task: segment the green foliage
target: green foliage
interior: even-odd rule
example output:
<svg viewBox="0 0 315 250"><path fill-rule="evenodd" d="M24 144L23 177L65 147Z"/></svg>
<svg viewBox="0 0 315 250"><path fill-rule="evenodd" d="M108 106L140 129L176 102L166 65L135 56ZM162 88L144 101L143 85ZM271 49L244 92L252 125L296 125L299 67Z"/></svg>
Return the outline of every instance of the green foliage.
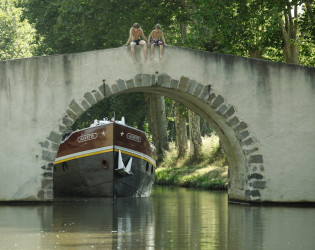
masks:
<svg viewBox="0 0 315 250"><path fill-rule="evenodd" d="M174 143L171 143L170 150L165 153L165 157L156 170L156 184L165 185L189 187L208 189L227 189L228 178L227 175L227 170L226 157L219 145L219 138L214 134L210 137L203 137L202 152L199 159L191 160L188 154L183 158L178 159L176 149Z"/></svg>
<svg viewBox="0 0 315 250"><path fill-rule="evenodd" d="M29 23L26 19L22 21L21 19L22 9L15 6L15 1L11 0L11 1L1 1L0 4L0 60L15 59L17 58L30 57L32 56L37 46L35 39L35 29Z"/></svg>
<svg viewBox="0 0 315 250"><path fill-rule="evenodd" d="M115 114L116 118L120 120L122 116L124 116L127 124L131 126L139 129L148 132L146 117L147 117L145 106L146 107L144 98L142 93L129 93L127 94L115 95L103 100L96 104L79 117L72 127L73 130L80 129L87 127L96 119L101 120L106 117L110 120Z"/></svg>

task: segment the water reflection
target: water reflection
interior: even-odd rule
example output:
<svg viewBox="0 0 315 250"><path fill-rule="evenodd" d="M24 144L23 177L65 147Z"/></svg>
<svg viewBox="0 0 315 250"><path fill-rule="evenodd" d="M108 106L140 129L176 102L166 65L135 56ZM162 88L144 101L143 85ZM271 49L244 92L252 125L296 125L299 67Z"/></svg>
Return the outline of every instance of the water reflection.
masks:
<svg viewBox="0 0 315 250"><path fill-rule="evenodd" d="M228 209L229 233L229 249L302 249L307 249L311 250L315 249L315 208L278 207L260 207L233 205L230 204Z"/></svg>
<svg viewBox="0 0 315 250"><path fill-rule="evenodd" d="M4 205L0 206L0 232L1 236L0 249L112 249L240 249L315 249L315 208L257 207L228 204L226 193L192 190L193 189L155 187L151 198L119 198L115 200L108 198L71 199L61 200L49 205L8 206Z"/></svg>

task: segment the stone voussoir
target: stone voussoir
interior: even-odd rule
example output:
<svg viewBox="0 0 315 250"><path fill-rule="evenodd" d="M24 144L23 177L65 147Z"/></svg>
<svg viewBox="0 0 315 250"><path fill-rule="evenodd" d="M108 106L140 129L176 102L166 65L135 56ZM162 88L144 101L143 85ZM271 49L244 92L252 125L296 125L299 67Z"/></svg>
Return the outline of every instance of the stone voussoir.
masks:
<svg viewBox="0 0 315 250"><path fill-rule="evenodd" d="M119 88L117 84L118 83L113 83L115 84L112 84L111 88L111 92L114 94L118 92L119 92Z"/></svg>
<svg viewBox="0 0 315 250"><path fill-rule="evenodd" d="M70 102L69 107L78 117L82 114L84 113L84 111L80 105L74 100L74 99Z"/></svg>
<svg viewBox="0 0 315 250"><path fill-rule="evenodd" d="M162 74L158 76L158 80L157 81L159 86L166 87L166 88L170 88L171 79L169 75L163 74Z"/></svg>
<svg viewBox="0 0 315 250"><path fill-rule="evenodd" d="M210 104L213 108L217 108L222 104L224 103L224 99L221 95L217 95Z"/></svg>
<svg viewBox="0 0 315 250"><path fill-rule="evenodd" d="M198 97L201 99L206 101L207 102L209 97L211 94L211 85L205 85L202 91L199 95Z"/></svg>
<svg viewBox="0 0 315 250"><path fill-rule="evenodd" d="M97 102L91 92L86 92L84 95L84 97L88 103L92 106L96 104Z"/></svg>
<svg viewBox="0 0 315 250"><path fill-rule="evenodd" d="M142 77L143 85L146 86L150 86L151 78L152 77L148 74L143 74Z"/></svg>
<svg viewBox="0 0 315 250"><path fill-rule="evenodd" d="M179 89L183 91L186 91L187 90L189 78L182 76L180 79L178 86L178 90Z"/></svg>
<svg viewBox="0 0 315 250"><path fill-rule="evenodd" d="M194 91L193 95L195 96L199 96L203 90L204 89L204 85L197 83L197 85Z"/></svg>
<svg viewBox="0 0 315 250"><path fill-rule="evenodd" d="M68 109L66 112L66 113L71 119L75 121L78 117L72 110Z"/></svg>
<svg viewBox="0 0 315 250"><path fill-rule="evenodd" d="M116 80L117 85L120 91L126 90L127 89L125 81L121 79L117 79L119 80Z"/></svg>
<svg viewBox="0 0 315 250"><path fill-rule="evenodd" d="M47 138L49 140L53 142L58 143L61 141L62 137L62 136L61 134L54 131L53 130Z"/></svg>
<svg viewBox="0 0 315 250"><path fill-rule="evenodd" d="M193 94L197 85L197 82L193 80L190 79L188 82L188 86L186 90L187 93L192 94Z"/></svg>
<svg viewBox="0 0 315 250"><path fill-rule="evenodd" d="M42 150L42 157L40 157L44 160L51 162L55 160L56 156L56 152L46 151L48 150Z"/></svg>
<svg viewBox="0 0 315 250"><path fill-rule="evenodd" d="M84 110L87 111L90 107L91 109L91 106L84 98L81 102L81 104Z"/></svg>
<svg viewBox="0 0 315 250"><path fill-rule="evenodd" d="M227 110L223 115L223 116L227 117L227 118L232 116L235 112L235 110L233 106L230 106Z"/></svg>
<svg viewBox="0 0 315 250"><path fill-rule="evenodd" d="M237 116L234 116L230 118L226 121L227 125L231 126L231 127L235 128L240 122Z"/></svg>
<svg viewBox="0 0 315 250"><path fill-rule="evenodd" d="M257 188L262 189L266 187L266 181L260 181L254 180L256 181L251 182L251 186L254 188Z"/></svg>
<svg viewBox="0 0 315 250"><path fill-rule="evenodd" d="M74 122L72 119L67 116L66 116L62 118L62 122L65 126L66 128L71 126ZM61 133L60 129L59 130Z"/></svg>
<svg viewBox="0 0 315 250"><path fill-rule="evenodd" d="M217 108L216 112L221 115L225 114L224 113L227 109L228 108L226 104L222 103L224 104L222 104Z"/></svg>
<svg viewBox="0 0 315 250"><path fill-rule="evenodd" d="M109 85L105 83L101 85L98 88L98 89L100 93L103 97L108 97L114 94L111 89Z"/></svg>
<svg viewBox="0 0 315 250"><path fill-rule="evenodd" d="M136 76L135 74L134 81L134 82L137 87L141 87L144 86L143 77L143 75L141 74L137 74Z"/></svg>
<svg viewBox="0 0 315 250"><path fill-rule="evenodd" d="M98 103L99 102L102 101L104 97L99 91L95 90L92 91L92 92L94 96L94 97Z"/></svg>
<svg viewBox="0 0 315 250"><path fill-rule="evenodd" d="M134 80L135 79L130 79L126 81L126 87L128 88L132 88L136 87Z"/></svg>
<svg viewBox="0 0 315 250"><path fill-rule="evenodd" d="M179 81L174 79L171 79L170 85L170 89L171 88L177 89L178 87Z"/></svg>

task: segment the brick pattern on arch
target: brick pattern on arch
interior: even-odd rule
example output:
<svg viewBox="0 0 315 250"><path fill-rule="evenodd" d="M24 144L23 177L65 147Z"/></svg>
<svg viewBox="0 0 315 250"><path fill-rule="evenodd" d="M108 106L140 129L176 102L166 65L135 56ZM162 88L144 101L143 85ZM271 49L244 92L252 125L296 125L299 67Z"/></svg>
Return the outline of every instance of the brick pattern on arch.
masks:
<svg viewBox="0 0 315 250"><path fill-rule="evenodd" d="M175 89L183 91L196 97L206 103L218 114L225 120L226 124L232 128L237 139L243 151L244 156L246 160L244 167L247 173L246 180L247 187L245 190L245 199L249 201L259 202L261 197L261 190L266 187L266 181L264 177L264 173L263 157L260 153L259 145L254 136L252 136L246 123L239 118L236 111L233 106L226 102L224 98L219 94L214 92L210 85L205 85L198 83L192 79L183 76L179 80L173 79L169 76L165 74L156 75L144 74L138 74L132 79L125 80L119 79L114 82L116 83L109 84L104 80L97 88L84 94L81 100L72 100L69 105L64 115L60 120L57 130L51 131L46 141L40 143L42 150L42 159L48 163L40 168L44 170L42 176L42 188L38 193L38 199L43 200L53 200L53 164L62 136L72 125L80 115L102 99L125 90L140 87L158 87Z"/></svg>

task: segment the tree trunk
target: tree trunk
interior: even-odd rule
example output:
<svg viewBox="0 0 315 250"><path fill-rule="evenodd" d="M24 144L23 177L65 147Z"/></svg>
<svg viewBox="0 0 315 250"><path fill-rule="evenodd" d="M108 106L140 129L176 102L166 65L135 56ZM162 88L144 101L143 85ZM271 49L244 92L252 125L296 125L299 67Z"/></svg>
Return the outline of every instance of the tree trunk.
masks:
<svg viewBox="0 0 315 250"><path fill-rule="evenodd" d="M294 15L293 17L291 11L292 7L289 3L287 6L286 12L284 12L284 20L281 19L280 22L281 31L283 39L283 48L285 60L286 63L300 64L299 59L299 49L297 45L298 42L297 37L298 30L297 25L297 5L293 5L294 11Z"/></svg>
<svg viewBox="0 0 315 250"><path fill-rule="evenodd" d="M175 118L176 138L176 143L178 155L179 158L184 157L186 153L188 148L187 134L186 125L186 118L183 113L183 109L182 106L178 103L176 103L175 108Z"/></svg>
<svg viewBox="0 0 315 250"><path fill-rule="evenodd" d="M165 106L164 97L162 96L151 94L146 93L144 94L147 106L148 114L149 129L152 135L153 144L156 146L158 159L159 160L161 159L163 155L163 151L168 149L167 132L166 124L166 119Z"/></svg>
<svg viewBox="0 0 315 250"><path fill-rule="evenodd" d="M196 114L193 112L189 110L188 112L189 118L189 124L190 144L190 157L191 159L195 159L200 155L202 142L201 138L200 123L200 117Z"/></svg>

